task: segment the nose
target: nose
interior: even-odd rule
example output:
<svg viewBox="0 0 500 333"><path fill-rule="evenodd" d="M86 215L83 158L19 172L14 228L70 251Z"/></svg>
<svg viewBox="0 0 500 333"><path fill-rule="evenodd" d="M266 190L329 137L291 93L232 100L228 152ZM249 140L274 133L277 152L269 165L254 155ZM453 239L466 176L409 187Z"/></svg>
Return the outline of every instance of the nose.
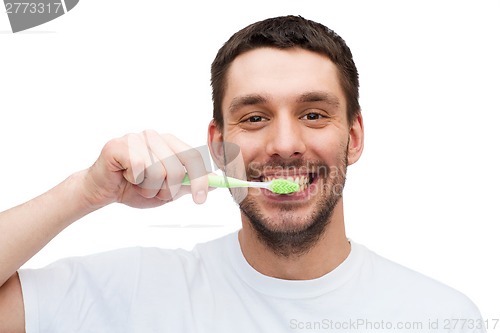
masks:
<svg viewBox="0 0 500 333"><path fill-rule="evenodd" d="M284 159L297 158L302 156L306 149L306 145L302 137L303 133L298 119L294 119L294 117L288 115L275 118L269 130L268 139L266 146L266 153L270 156L278 156Z"/></svg>

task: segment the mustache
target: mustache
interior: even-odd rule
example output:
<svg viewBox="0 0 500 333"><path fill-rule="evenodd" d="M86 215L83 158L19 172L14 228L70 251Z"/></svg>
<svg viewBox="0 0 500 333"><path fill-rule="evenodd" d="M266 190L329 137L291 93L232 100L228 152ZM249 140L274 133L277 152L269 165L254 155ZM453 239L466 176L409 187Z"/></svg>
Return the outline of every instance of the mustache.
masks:
<svg viewBox="0 0 500 333"><path fill-rule="evenodd" d="M273 158L263 163L257 162L250 162L247 167L247 176L250 178L259 178L267 174L299 174L312 173L326 178L331 172L331 167L323 161L317 160L306 160L302 159L290 160L286 160L279 158Z"/></svg>

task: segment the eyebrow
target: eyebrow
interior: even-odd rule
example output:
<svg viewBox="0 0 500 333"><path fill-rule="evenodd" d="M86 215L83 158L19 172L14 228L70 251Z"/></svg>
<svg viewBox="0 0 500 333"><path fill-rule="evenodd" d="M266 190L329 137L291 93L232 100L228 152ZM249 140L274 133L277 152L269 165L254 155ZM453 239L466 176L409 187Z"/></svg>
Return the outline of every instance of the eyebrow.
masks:
<svg viewBox="0 0 500 333"><path fill-rule="evenodd" d="M310 91L312 92L307 92L299 96L296 101L299 103L322 102L329 104L336 108L340 107L340 101L338 97L321 91Z"/></svg>
<svg viewBox="0 0 500 333"><path fill-rule="evenodd" d="M245 106L250 106L254 105L263 104L267 102L268 98L260 94L250 94L248 95L240 96L233 99L229 107L229 112L232 113Z"/></svg>
<svg viewBox="0 0 500 333"><path fill-rule="evenodd" d="M301 94L297 97L296 102L301 103L324 102L336 108L340 107L340 101L338 97L332 95L322 91L312 91ZM246 95L240 96L234 98L231 102L229 109L229 113L232 113L243 107L248 106L263 104L267 103L270 99L270 97L260 94L250 94Z"/></svg>

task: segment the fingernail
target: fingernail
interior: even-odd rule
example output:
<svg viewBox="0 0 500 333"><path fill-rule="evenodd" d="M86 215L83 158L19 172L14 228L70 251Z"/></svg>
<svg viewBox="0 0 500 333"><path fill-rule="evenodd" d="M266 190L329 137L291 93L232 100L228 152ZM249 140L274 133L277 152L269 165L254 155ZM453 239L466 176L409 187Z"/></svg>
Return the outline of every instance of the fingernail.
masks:
<svg viewBox="0 0 500 333"><path fill-rule="evenodd" d="M194 200L197 204L201 204L205 202L206 200L207 195L205 191L201 190L195 194Z"/></svg>

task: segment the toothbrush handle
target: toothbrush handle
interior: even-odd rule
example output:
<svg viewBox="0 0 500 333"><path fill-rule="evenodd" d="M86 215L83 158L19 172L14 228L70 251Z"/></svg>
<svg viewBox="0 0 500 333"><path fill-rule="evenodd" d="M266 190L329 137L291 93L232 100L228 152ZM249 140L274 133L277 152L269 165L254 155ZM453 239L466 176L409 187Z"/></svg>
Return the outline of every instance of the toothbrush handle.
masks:
<svg viewBox="0 0 500 333"><path fill-rule="evenodd" d="M244 187L248 187L250 186L249 182L230 177L215 175L208 175L208 183L210 187L223 188ZM182 182L182 185L190 185L190 180L188 175L186 174Z"/></svg>

